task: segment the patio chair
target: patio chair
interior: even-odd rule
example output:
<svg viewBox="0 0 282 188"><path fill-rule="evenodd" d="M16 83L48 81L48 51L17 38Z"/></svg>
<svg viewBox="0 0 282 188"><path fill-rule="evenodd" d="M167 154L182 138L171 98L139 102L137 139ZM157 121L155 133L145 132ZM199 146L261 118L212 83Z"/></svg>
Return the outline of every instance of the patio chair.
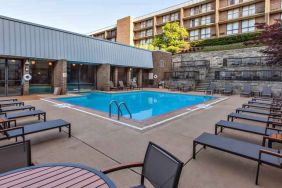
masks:
<svg viewBox="0 0 282 188"><path fill-rule="evenodd" d="M226 84L224 88L223 93L225 95L232 95L233 93L233 86L230 84Z"/></svg>
<svg viewBox="0 0 282 188"><path fill-rule="evenodd" d="M0 173L2 173L6 172L20 168L31 166L32 166L31 156L31 152L30 141L23 141L25 142L20 142L7 145L3 146L0 146Z"/></svg>
<svg viewBox="0 0 282 188"><path fill-rule="evenodd" d="M7 114L8 113L2 113L2 115L0 115L0 118L5 118L11 120L11 119L15 119L27 117L37 116L39 121L40 120L46 121L46 112L39 110L33 110L31 111L27 111L11 113Z"/></svg>
<svg viewBox="0 0 282 188"><path fill-rule="evenodd" d="M215 83L211 83L208 87L206 91L205 92L206 94L210 94L213 95L216 89L216 87Z"/></svg>
<svg viewBox="0 0 282 188"><path fill-rule="evenodd" d="M7 112L17 111L24 110L35 110L35 107L30 105L26 105L24 106L20 106L10 107L6 107L0 108L0 113Z"/></svg>
<svg viewBox="0 0 282 188"><path fill-rule="evenodd" d="M266 86L264 86L261 93L261 97L267 97L271 98L272 96L272 91L270 87Z"/></svg>
<svg viewBox="0 0 282 188"><path fill-rule="evenodd" d="M278 114L282 115L282 112L281 111L273 112L269 110L265 110L253 108L237 108L236 111L236 113L244 112L245 113L251 113L256 114L269 116L270 115L280 115Z"/></svg>
<svg viewBox="0 0 282 188"><path fill-rule="evenodd" d="M179 89L179 87L177 83L176 83L173 82L169 84L169 90L174 91L178 91Z"/></svg>
<svg viewBox="0 0 282 188"><path fill-rule="evenodd" d="M58 128L61 133L62 128L65 127L68 129L68 136L71 137L71 124L61 119L56 119L58 120L52 120L44 122L30 124L23 126L17 126L10 128L0 130L1 133L4 133L5 137L0 139L1 140L9 139L11 138L15 138L22 137L24 141L25 139L26 134L27 135L36 133L50 130Z"/></svg>
<svg viewBox="0 0 282 188"><path fill-rule="evenodd" d="M0 102L0 108L7 106L23 106L24 104L24 102L18 101L8 101L4 102Z"/></svg>
<svg viewBox="0 0 282 188"><path fill-rule="evenodd" d="M186 92L191 91L193 87L192 84L193 83L187 82L189 83L184 83L182 86L181 90L184 92Z"/></svg>
<svg viewBox="0 0 282 188"><path fill-rule="evenodd" d="M260 104L253 104L245 103L241 106L244 108L253 108L266 109L272 111L281 111L281 106L270 105Z"/></svg>
<svg viewBox="0 0 282 188"><path fill-rule="evenodd" d="M119 87L115 87L113 82L111 81L109 81L110 90L117 90L118 88Z"/></svg>
<svg viewBox="0 0 282 188"><path fill-rule="evenodd" d="M205 148L207 147L232 154L241 157L252 160L257 162L257 170L255 183L258 184L260 168L261 164L269 165L277 168L282 169L282 153L281 155L282 150L277 150L258 145L234 139L221 136L215 135L208 133L203 133L203 134L196 138L193 142L193 159L196 159L196 147L197 145L201 145Z"/></svg>
<svg viewBox="0 0 282 188"><path fill-rule="evenodd" d="M241 91L240 96L246 96L248 97L252 96L252 92L253 94L252 90L252 86L250 85L244 85L242 92Z"/></svg>
<svg viewBox="0 0 282 188"><path fill-rule="evenodd" d="M2 98L4 99L0 99L0 102L11 101L17 101L17 99L15 98Z"/></svg>
<svg viewBox="0 0 282 188"><path fill-rule="evenodd" d="M135 89L139 89L140 90L141 89L137 84L135 81L131 81L130 84L130 88Z"/></svg>
<svg viewBox="0 0 282 188"><path fill-rule="evenodd" d="M125 86L123 82L124 81L119 81L119 89L123 89L122 90L126 89L126 90L130 88L126 86Z"/></svg>
<svg viewBox="0 0 282 188"><path fill-rule="evenodd" d="M138 167L142 167L141 180L141 186L135 186L135 188L146 188L145 183L145 177L154 187L171 188L177 188L183 165L184 164L171 154L166 151L155 144L150 142L147 149L143 163L139 163L120 166L107 170L101 171L106 174L120 170L130 168Z"/></svg>

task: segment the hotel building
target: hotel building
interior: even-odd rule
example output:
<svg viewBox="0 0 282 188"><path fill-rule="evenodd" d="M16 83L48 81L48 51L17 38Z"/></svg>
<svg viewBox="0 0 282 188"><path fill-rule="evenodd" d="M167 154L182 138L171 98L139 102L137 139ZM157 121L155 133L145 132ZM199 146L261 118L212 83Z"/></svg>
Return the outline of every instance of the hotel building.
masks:
<svg viewBox="0 0 282 188"><path fill-rule="evenodd" d="M151 43L153 37L162 33L162 27L169 22L177 22L189 31L189 40L196 40L221 37L229 35L233 35L250 32L254 32L256 30L255 25L257 23L264 23L271 24L277 19L281 19L282 11L282 0L190 0L190 1L174 6L146 15L135 18L127 17L117 20L116 25L95 31L89 34L90 36L109 40L129 45L139 46Z"/></svg>

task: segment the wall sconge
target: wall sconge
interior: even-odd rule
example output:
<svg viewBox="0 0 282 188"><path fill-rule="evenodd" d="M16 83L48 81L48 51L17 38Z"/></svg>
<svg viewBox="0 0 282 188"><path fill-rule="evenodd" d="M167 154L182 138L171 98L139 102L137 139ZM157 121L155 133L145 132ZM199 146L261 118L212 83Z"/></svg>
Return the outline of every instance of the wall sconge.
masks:
<svg viewBox="0 0 282 188"><path fill-rule="evenodd" d="M48 63L50 67L51 66L54 64L51 62Z"/></svg>
<svg viewBox="0 0 282 188"><path fill-rule="evenodd" d="M36 61L31 61L31 64L34 65L36 64Z"/></svg>
<svg viewBox="0 0 282 188"><path fill-rule="evenodd" d="M73 67L77 66L75 65L77 64L72 64Z"/></svg>
<svg viewBox="0 0 282 188"><path fill-rule="evenodd" d="M29 65L30 64L28 60L26 60L25 63L25 65Z"/></svg>

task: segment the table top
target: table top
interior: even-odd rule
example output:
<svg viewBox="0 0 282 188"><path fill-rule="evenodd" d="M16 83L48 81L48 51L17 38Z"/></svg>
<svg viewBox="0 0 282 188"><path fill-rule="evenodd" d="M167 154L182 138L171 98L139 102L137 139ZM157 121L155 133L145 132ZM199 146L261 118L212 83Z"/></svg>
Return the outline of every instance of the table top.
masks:
<svg viewBox="0 0 282 188"><path fill-rule="evenodd" d="M53 187L58 187L62 188L67 187L73 187L77 188L82 187L97 188L95 187L104 188L117 188L114 184L106 175L99 171L93 168L84 165L72 163L52 163L54 164L35 165L37 166L28 167L13 171L2 174L0 174L0 188L12 187L16 188L27 187L33 188L40 187L48 188Z"/></svg>

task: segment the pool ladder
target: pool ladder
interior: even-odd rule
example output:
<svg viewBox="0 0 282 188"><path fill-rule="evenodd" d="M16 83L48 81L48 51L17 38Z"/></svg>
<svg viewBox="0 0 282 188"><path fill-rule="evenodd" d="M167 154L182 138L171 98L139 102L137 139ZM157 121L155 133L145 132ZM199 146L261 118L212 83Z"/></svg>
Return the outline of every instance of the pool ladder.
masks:
<svg viewBox="0 0 282 188"><path fill-rule="evenodd" d="M132 119L132 115L131 112L130 112L128 107L125 102L120 102L119 104L116 100L112 100L109 104L109 116L111 119L112 115L112 106L114 103L117 108L118 112L118 120L120 120L120 118L123 114L122 113L121 107L124 106L124 107L129 114L130 115L130 119Z"/></svg>

